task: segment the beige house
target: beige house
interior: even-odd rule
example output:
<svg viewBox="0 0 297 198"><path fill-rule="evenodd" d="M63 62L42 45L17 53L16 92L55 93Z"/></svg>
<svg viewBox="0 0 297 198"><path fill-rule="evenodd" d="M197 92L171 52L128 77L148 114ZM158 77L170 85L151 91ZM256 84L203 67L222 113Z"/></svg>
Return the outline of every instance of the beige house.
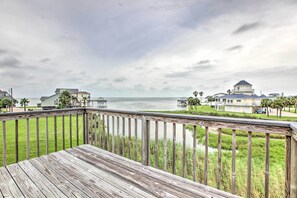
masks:
<svg viewBox="0 0 297 198"><path fill-rule="evenodd" d="M72 98L72 107L80 107L84 105L84 98L87 98L87 105L90 98L90 93L89 93L85 91L79 91L79 89L58 88L57 88L55 91L55 94L54 94L50 96L45 96L41 97L41 106L43 110L53 109L58 107L59 103L59 98L61 94L65 91L67 91L71 94Z"/></svg>
<svg viewBox="0 0 297 198"><path fill-rule="evenodd" d="M257 108L259 108L261 102L262 101L260 100L266 96L258 96L254 93L254 89L252 88L252 84L251 84L244 80L242 80L235 84L232 93L226 95L219 98L218 104L215 105L219 106L223 106L225 111L232 112L233 112L254 113Z"/></svg>

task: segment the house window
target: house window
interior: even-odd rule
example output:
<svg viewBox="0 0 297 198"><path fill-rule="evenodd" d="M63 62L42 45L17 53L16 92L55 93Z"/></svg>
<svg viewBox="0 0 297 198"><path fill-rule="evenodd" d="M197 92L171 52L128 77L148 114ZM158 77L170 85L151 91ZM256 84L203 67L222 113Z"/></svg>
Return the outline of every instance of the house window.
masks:
<svg viewBox="0 0 297 198"><path fill-rule="evenodd" d="M54 105L58 105L59 104L59 100L57 99L55 99L54 104Z"/></svg>
<svg viewBox="0 0 297 198"><path fill-rule="evenodd" d="M241 100L237 100L237 102L241 102Z"/></svg>
<svg viewBox="0 0 297 198"><path fill-rule="evenodd" d="M231 103L233 103L233 100L231 100Z"/></svg>
<svg viewBox="0 0 297 198"><path fill-rule="evenodd" d="M237 90L241 89L239 88L241 87L237 87Z"/></svg>

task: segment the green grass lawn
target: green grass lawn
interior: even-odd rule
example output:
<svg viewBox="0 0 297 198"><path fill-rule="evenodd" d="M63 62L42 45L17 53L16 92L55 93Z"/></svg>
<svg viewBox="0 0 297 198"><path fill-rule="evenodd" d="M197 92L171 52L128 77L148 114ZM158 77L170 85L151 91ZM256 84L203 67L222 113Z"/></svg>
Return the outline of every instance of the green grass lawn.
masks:
<svg viewBox="0 0 297 198"><path fill-rule="evenodd" d="M156 111L159 112L165 113L182 114L201 115L217 116L232 117L241 118L260 119L274 120L287 121L297 121L297 114L296 117L284 117L286 116L279 117L272 115L271 114L268 118L266 114L256 114L232 112L217 111L216 109L212 108L209 106L196 106L191 109L187 110L166 111Z"/></svg>
<svg viewBox="0 0 297 198"><path fill-rule="evenodd" d="M6 121L7 157L7 164L15 163L15 121ZM18 140L19 144L19 161L26 159L26 120L22 118L19 122L19 136ZM39 118L39 133L40 155L46 154L46 129L45 118ZM36 157L36 119L30 119L29 126L30 124L30 158ZM49 152L54 152L54 118L49 116L49 124L48 122L49 130ZM57 120L57 128L58 150L62 150L62 117L58 115ZM65 116L65 147L69 149L70 143L70 130L69 116ZM77 144L76 139L76 118L74 115L72 118L72 143L74 147ZM2 166L3 159L2 152L3 154L2 129L2 122L0 122L0 154L1 152L0 159L0 165ZM79 117L79 144L83 143L82 117Z"/></svg>
<svg viewBox="0 0 297 198"><path fill-rule="evenodd" d="M287 112L296 113L295 110L295 108L290 108L290 112L288 108L286 108L285 111ZM296 116L297 116L297 115L296 114Z"/></svg>

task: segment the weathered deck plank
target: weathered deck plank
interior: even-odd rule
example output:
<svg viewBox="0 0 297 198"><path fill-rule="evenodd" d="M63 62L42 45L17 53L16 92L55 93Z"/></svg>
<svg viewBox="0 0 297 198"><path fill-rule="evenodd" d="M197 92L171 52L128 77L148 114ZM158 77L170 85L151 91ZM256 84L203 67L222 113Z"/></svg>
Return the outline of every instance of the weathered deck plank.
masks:
<svg viewBox="0 0 297 198"><path fill-rule="evenodd" d="M198 194L200 193L196 191L204 192L210 196L210 198L213 193L214 197L239 197L229 193L201 184L183 178L163 171L148 166L144 166L140 163L118 156L101 149L95 147L90 145L82 145L70 151L77 150L82 150L86 153L89 153L88 156L95 155L96 158L100 159L100 155L104 161L111 159L119 166L123 165L127 168L129 167L135 170L139 173L143 173L153 177L161 182L165 182L175 188L180 188L184 191L191 191Z"/></svg>
<svg viewBox="0 0 297 198"><path fill-rule="evenodd" d="M65 194L64 194L54 185L42 174L28 161L27 160L19 163L18 164L21 168L33 182L42 192L46 197L64 197L66 198Z"/></svg>
<svg viewBox="0 0 297 198"><path fill-rule="evenodd" d="M26 174L19 166L18 164L13 164L6 167L11 176L18 186L20 190L21 190L25 197L46 197L42 192L31 180Z"/></svg>
<svg viewBox="0 0 297 198"><path fill-rule="evenodd" d="M77 147L43 156L35 159L27 160L5 167L0 168L0 196L9 197L107 197L123 197L127 198L131 197L140 198L167 197L172 198L181 197L185 198L196 197L212 197L216 198L229 197L237 197L237 196L197 183L152 167L145 166L139 163L98 148L90 145L82 145Z"/></svg>
<svg viewBox="0 0 297 198"><path fill-rule="evenodd" d="M23 195L14 181L11 177L9 173L5 167L1 167L3 168L0 168L0 189L3 197L24 197Z"/></svg>
<svg viewBox="0 0 297 198"><path fill-rule="evenodd" d="M66 197L90 197L82 191L80 190L66 179L65 177L64 179L61 175L50 169L45 166L44 167L44 163L40 163L37 159L34 159L30 160L30 163L37 169L48 179L64 193L68 196Z"/></svg>

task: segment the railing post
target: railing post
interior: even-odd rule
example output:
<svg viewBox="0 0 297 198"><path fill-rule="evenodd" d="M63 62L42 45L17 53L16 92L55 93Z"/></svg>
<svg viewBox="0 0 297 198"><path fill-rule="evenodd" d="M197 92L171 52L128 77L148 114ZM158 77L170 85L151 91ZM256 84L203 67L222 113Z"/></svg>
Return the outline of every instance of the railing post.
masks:
<svg viewBox="0 0 297 198"><path fill-rule="evenodd" d="M142 119L142 163L143 165L147 165L148 167L149 163L149 123L146 119L145 116L142 116L141 121Z"/></svg>
<svg viewBox="0 0 297 198"><path fill-rule="evenodd" d="M294 134L291 139L291 180L290 197L292 198L296 198L297 196L297 131L295 131Z"/></svg>

